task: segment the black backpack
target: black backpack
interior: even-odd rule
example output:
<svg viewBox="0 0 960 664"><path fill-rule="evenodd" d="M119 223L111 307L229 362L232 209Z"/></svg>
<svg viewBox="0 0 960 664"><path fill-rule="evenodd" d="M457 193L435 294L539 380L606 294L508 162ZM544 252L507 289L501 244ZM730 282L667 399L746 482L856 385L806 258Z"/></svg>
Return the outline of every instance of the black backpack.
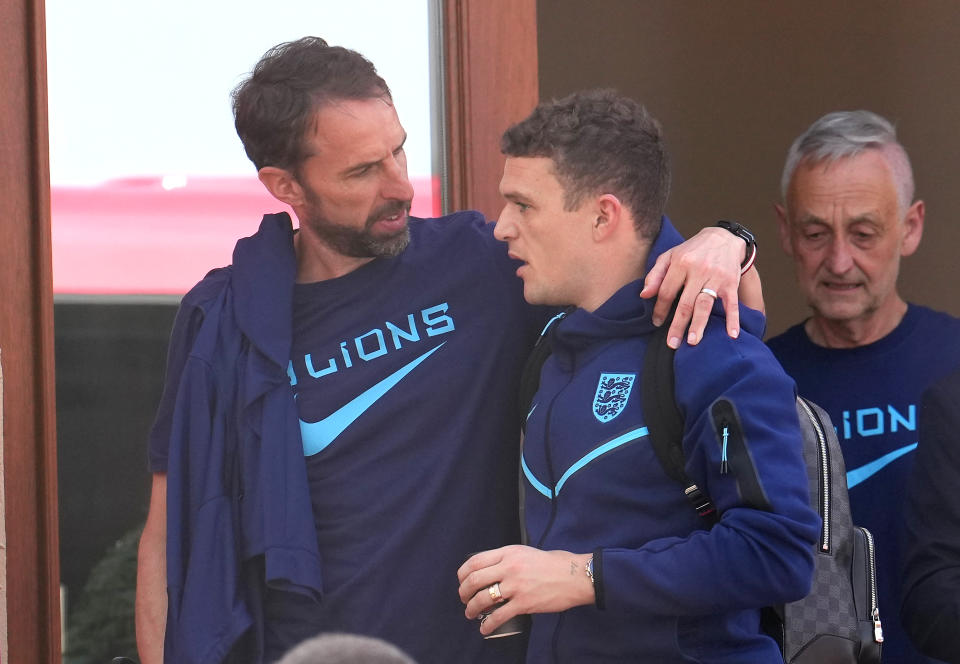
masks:
<svg viewBox="0 0 960 664"><path fill-rule="evenodd" d="M806 465L812 506L822 518L821 535L815 549L815 570L811 591L805 598L789 604L764 608L761 614L763 630L777 641L785 662L793 664L876 664L880 662L883 637L877 601L873 536L865 528L854 526L851 517L844 464L836 432L827 413L808 400L798 397L796 406L803 435L803 457ZM669 318L651 338L644 360L642 404L652 446L666 474L677 481L708 530L719 518L710 499L686 474L682 438L684 423L675 401L673 360L675 351L666 345L666 333L670 323ZM539 339L524 368L520 392L522 416L527 413L539 385L540 370L550 353L549 335L554 325L549 325Z"/></svg>

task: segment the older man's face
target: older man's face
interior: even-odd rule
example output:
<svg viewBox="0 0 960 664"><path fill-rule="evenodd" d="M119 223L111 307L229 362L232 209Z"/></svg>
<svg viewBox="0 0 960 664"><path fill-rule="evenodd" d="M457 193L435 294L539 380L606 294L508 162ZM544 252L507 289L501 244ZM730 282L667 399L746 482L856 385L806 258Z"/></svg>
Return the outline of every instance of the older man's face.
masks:
<svg viewBox="0 0 960 664"><path fill-rule="evenodd" d="M406 134L390 101L381 97L361 100L342 100L329 103L317 112L306 140L309 154L300 166L298 180L303 192L303 202L297 210L304 234L317 238L335 252L346 256L361 257L393 256L402 251L408 241L407 216L414 192L408 178L404 146Z"/></svg>
<svg viewBox="0 0 960 664"><path fill-rule="evenodd" d="M913 203L904 215L900 209L895 184L886 157L878 150L870 150L856 156L831 163L801 163L793 175L787 194L786 206L777 208L780 219L780 238L784 251L794 259L798 283L815 315L835 322L865 320L887 308L896 306L899 299L896 288L900 258L916 251L922 233L923 211L921 202Z"/></svg>

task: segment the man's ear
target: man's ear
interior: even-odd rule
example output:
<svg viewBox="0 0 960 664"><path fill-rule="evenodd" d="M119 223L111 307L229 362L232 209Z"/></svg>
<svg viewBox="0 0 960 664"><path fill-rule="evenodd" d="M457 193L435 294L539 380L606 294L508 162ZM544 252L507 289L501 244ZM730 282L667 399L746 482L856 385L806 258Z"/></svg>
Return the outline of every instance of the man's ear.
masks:
<svg viewBox="0 0 960 664"><path fill-rule="evenodd" d="M781 204L774 204L774 209L778 219L778 224L779 238L782 250L789 256L793 257L793 251L790 234L790 227L785 207Z"/></svg>
<svg viewBox="0 0 960 664"><path fill-rule="evenodd" d="M617 197L611 194L604 194L596 199L595 214L591 229L594 241L598 242L603 241L615 234L624 221L625 211L621 203Z"/></svg>
<svg viewBox="0 0 960 664"><path fill-rule="evenodd" d="M268 191L277 199L295 208L303 204L304 196L303 189L290 171L272 166L262 167L258 172L258 178Z"/></svg>
<svg viewBox="0 0 960 664"><path fill-rule="evenodd" d="M904 218L904 235L901 247L901 256L908 256L912 254L917 250L922 236L925 214L925 204L921 199L913 203L908 210Z"/></svg>

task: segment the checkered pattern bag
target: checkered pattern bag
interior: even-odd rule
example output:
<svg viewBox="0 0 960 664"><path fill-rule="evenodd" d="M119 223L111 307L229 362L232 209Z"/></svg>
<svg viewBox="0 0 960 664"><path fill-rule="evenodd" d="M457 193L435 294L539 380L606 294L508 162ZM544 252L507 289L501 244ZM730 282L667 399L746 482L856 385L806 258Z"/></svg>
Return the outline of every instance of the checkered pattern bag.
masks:
<svg viewBox="0 0 960 664"><path fill-rule="evenodd" d="M815 571L811 592L802 600L766 610L776 619L765 622L765 627L780 641L785 661L791 664L878 663L881 658L882 631L877 603L873 537L867 530L852 524L843 459L836 433L829 416L812 402L798 397L797 407L804 438L803 455L807 467L811 500L821 516L823 524L815 553Z"/></svg>

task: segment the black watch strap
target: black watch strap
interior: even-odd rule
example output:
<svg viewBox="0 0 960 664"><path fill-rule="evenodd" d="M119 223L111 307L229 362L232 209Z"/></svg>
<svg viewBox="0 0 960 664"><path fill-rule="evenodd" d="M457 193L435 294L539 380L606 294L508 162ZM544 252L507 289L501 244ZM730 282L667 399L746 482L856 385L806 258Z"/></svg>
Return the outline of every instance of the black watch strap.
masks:
<svg viewBox="0 0 960 664"><path fill-rule="evenodd" d="M757 244L754 234L746 227L739 223L726 220L720 220L716 222L716 226L723 228L738 237L744 240L746 244L746 257L741 265L742 271L746 271L752 265L756 258Z"/></svg>

